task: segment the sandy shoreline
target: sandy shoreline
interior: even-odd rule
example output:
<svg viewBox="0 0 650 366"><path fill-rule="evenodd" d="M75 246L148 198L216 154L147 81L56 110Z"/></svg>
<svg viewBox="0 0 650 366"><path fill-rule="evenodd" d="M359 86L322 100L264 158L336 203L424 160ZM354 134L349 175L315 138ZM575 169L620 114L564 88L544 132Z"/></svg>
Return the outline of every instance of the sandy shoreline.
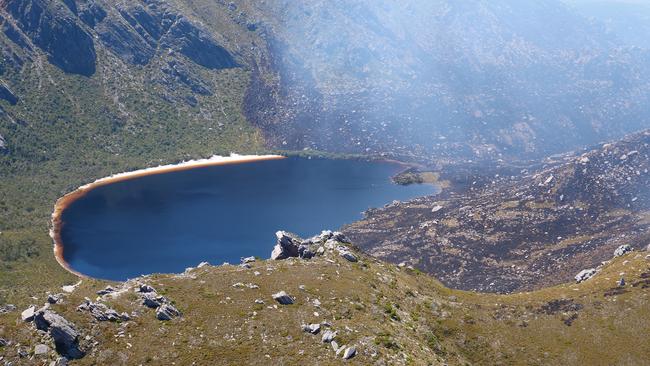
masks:
<svg viewBox="0 0 650 366"><path fill-rule="evenodd" d="M65 209L71 204L95 188L114 183L138 178L150 175L161 174L212 166L247 163L252 162L284 159L286 157L279 155L239 155L233 154L229 157L215 156L205 159L187 161L179 163L142 169L129 172L120 173L105 177L84 185L58 199L55 204L51 222L50 236L54 243L54 254L57 261L61 266L70 272L80 277L87 277L71 268L64 258L64 244L61 238L61 231L63 223L61 216Z"/></svg>

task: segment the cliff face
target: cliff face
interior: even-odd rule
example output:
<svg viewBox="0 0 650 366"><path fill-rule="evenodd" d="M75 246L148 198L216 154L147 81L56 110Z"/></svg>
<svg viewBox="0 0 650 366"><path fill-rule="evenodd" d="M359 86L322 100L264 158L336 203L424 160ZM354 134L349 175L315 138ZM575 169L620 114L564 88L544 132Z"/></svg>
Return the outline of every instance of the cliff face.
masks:
<svg viewBox="0 0 650 366"><path fill-rule="evenodd" d="M26 45L24 39L28 38L33 44L45 53L50 62L68 73L90 76L95 73L96 53L91 35L79 26L74 18L60 2L49 2L45 0L32 0L28 1L10 0L3 3L2 7L6 13L2 18L5 25L5 33L8 37L17 39L17 45Z"/></svg>

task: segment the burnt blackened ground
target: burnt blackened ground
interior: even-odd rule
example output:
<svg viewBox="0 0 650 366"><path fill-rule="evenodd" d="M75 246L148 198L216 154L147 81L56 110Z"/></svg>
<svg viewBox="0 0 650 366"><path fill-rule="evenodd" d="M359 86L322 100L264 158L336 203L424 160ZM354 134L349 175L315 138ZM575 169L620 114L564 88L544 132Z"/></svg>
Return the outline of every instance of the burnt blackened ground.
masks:
<svg viewBox="0 0 650 366"><path fill-rule="evenodd" d="M437 197L425 197L406 203L396 202L383 208L367 211L365 219L346 228L346 233L362 248L375 256L395 262L406 262L431 273L449 286L462 289L491 292L511 292L535 289L568 281L580 270L597 266L603 261L610 259L615 248L625 243L639 249L650 243L650 173L650 132L641 132L613 144L607 144L580 155L559 156L547 161L546 166L535 170L521 169L519 175L494 174L491 180L482 175L474 181L472 175L466 171L462 193L447 192Z"/></svg>

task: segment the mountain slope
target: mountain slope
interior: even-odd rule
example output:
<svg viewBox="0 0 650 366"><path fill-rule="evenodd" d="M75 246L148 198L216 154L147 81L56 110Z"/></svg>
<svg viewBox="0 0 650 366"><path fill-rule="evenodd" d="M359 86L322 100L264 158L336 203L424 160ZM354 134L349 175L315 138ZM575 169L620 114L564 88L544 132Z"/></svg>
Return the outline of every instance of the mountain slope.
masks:
<svg viewBox="0 0 650 366"><path fill-rule="evenodd" d="M594 267L604 260L620 245L629 244L636 248L645 248L650 242L647 217L650 206L649 186L650 182L650 132L646 131L578 155L562 155L547 168L529 172L524 169L522 177L496 176L483 187L470 186L468 191L418 199L411 202L394 204L382 209L369 211L364 220L349 226L345 230L361 248L379 257L397 262L405 261L433 274L449 286L470 290L503 292L529 290L568 281L582 269Z"/></svg>

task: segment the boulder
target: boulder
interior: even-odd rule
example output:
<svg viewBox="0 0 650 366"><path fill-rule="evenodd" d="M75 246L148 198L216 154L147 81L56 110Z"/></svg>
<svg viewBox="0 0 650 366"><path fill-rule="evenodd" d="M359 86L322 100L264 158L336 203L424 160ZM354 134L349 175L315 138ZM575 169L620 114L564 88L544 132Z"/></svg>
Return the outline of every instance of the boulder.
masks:
<svg viewBox="0 0 650 366"><path fill-rule="evenodd" d="M282 305L290 305L294 303L294 299L290 296L284 291L279 292L272 295L273 299L275 300Z"/></svg>
<svg viewBox="0 0 650 366"><path fill-rule="evenodd" d="M329 330L328 330L324 332L321 339L323 343L329 343L333 341L337 334L337 332Z"/></svg>
<svg viewBox="0 0 650 366"><path fill-rule="evenodd" d="M156 312L156 318L162 321L167 321L172 320L172 319L181 315L180 311L177 310L173 305L167 304L162 304L158 309Z"/></svg>
<svg viewBox="0 0 650 366"><path fill-rule="evenodd" d="M48 332L54 341L58 353L68 358L77 359L83 357L84 353L79 348L79 334L75 329L74 325L61 316L48 309L41 309L35 314L34 321L37 329Z"/></svg>
<svg viewBox="0 0 650 366"><path fill-rule="evenodd" d="M10 342L5 339L1 338L0 339L0 347L4 347L8 345L9 343Z"/></svg>
<svg viewBox="0 0 650 366"><path fill-rule="evenodd" d="M59 303L62 299L62 295L60 294L49 294L47 300L47 302L51 304L55 304Z"/></svg>
<svg viewBox="0 0 650 366"><path fill-rule="evenodd" d="M157 308L164 304L168 302L167 299L163 296L159 296L157 293L153 292L142 293L143 305L144 305L150 308Z"/></svg>
<svg viewBox="0 0 650 366"><path fill-rule="evenodd" d="M202 268L209 265L209 263L207 262L202 262L195 268Z"/></svg>
<svg viewBox="0 0 650 366"><path fill-rule="evenodd" d="M286 259L292 257L299 257L299 248L301 241L300 239L284 231L278 231L276 234L277 240L276 244L272 252L271 257L272 260L281 260Z"/></svg>
<svg viewBox="0 0 650 366"><path fill-rule="evenodd" d="M334 340L333 339L330 343L332 348L334 352L337 352L339 348L339 347L338 343Z"/></svg>
<svg viewBox="0 0 650 366"><path fill-rule="evenodd" d="M626 244L619 246L614 252L614 257L619 257L629 252L633 251L633 249L630 245Z"/></svg>
<svg viewBox="0 0 650 366"><path fill-rule="evenodd" d="M21 313L21 319L26 322L31 322L33 319L34 321L35 313L35 306L32 305L26 309Z"/></svg>
<svg viewBox="0 0 650 366"><path fill-rule="evenodd" d="M341 253L340 251L340 256L351 262L357 262L358 260L358 258L352 253L348 251L342 251Z"/></svg>
<svg viewBox="0 0 650 366"><path fill-rule="evenodd" d="M589 279L594 276L597 272L598 271L594 268L590 268L592 269L587 269L583 270L576 275L575 278L576 282L579 283L583 282Z"/></svg>
<svg viewBox="0 0 650 366"><path fill-rule="evenodd" d="M334 232L332 235L331 239L332 239L340 243L349 243L348 239L347 239L343 233L339 232Z"/></svg>
<svg viewBox="0 0 650 366"><path fill-rule="evenodd" d="M36 356L43 355L47 354L49 352L49 348L47 345L43 344L37 344L34 349L34 353Z"/></svg>
<svg viewBox="0 0 650 366"><path fill-rule="evenodd" d="M156 292L154 288L146 284L140 284L139 287L139 292L144 293L149 293Z"/></svg>
<svg viewBox="0 0 650 366"><path fill-rule="evenodd" d="M115 292L115 290L113 287L109 286L108 285L105 289L97 291L97 295L102 296Z"/></svg>
<svg viewBox="0 0 650 366"><path fill-rule="evenodd" d="M251 263L256 261L256 258L253 256L249 256L251 257L246 257L241 259L242 264L244 264Z"/></svg>
<svg viewBox="0 0 650 366"><path fill-rule="evenodd" d="M312 324L306 325L306 324L302 326L304 332L310 333L315 335L319 333L321 329L321 325L317 323L316 324Z"/></svg>
<svg viewBox="0 0 650 366"><path fill-rule="evenodd" d="M347 347L343 354L343 359L349 359L355 356L356 354L356 349L353 345L352 347Z"/></svg>

